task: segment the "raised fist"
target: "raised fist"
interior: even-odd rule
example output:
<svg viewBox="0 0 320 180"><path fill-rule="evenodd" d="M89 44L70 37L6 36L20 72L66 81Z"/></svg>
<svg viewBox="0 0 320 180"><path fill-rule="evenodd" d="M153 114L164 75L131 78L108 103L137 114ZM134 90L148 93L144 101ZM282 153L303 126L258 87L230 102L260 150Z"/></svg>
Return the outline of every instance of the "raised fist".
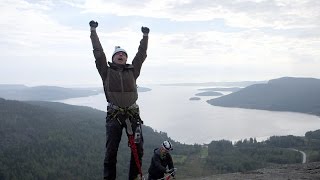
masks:
<svg viewBox="0 0 320 180"><path fill-rule="evenodd" d="M141 30L143 34L148 34L150 30L149 29L148 27L143 27L142 25Z"/></svg>
<svg viewBox="0 0 320 180"><path fill-rule="evenodd" d="M92 21L89 22L90 27L94 28L98 27L98 22L92 20Z"/></svg>

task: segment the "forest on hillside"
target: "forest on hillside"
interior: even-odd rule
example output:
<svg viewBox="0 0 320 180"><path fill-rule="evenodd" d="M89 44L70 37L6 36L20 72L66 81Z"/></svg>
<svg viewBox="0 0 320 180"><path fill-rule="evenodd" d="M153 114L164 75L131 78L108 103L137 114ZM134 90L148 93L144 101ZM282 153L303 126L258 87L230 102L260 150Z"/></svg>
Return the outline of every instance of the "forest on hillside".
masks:
<svg viewBox="0 0 320 180"><path fill-rule="evenodd" d="M58 103L33 101L23 102L0 99L0 179L102 179L102 174L105 143L105 112L87 107L75 106ZM294 148L307 152L309 161L320 161L320 130L306 133L304 137L289 136L271 137L266 141L258 142L252 138L233 143L227 140L213 141L207 145L201 145L197 144L191 145L182 144L173 140L164 132L158 132L147 126L143 126L144 144L143 170L146 174L154 148L158 148L162 141L168 139L172 141L174 148L172 154L175 165L178 169L177 179L182 179L186 177L198 177L218 173L223 173L241 171L246 171L275 164L297 163L301 161L301 154L287 149ZM127 179L129 163L130 150L127 146L127 139L124 132L120 147L117 166L118 170L118 179Z"/></svg>
<svg viewBox="0 0 320 180"><path fill-rule="evenodd" d="M271 136L267 141L258 142L253 138L245 139L233 143L227 140L213 141L208 145L208 156L207 161L209 169L217 173L236 172L243 172L260 168L275 164L283 164L302 163L302 155L293 150L294 149L306 152L307 156L307 161L310 162L320 161L320 130L315 131L310 131L306 133L305 137L291 136L293 135L283 136Z"/></svg>

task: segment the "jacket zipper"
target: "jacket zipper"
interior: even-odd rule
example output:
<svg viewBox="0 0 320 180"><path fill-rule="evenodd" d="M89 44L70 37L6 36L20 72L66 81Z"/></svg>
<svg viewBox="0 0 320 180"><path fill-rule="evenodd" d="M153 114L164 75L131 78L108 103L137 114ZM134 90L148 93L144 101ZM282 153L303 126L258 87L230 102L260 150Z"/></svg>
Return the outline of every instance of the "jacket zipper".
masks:
<svg viewBox="0 0 320 180"><path fill-rule="evenodd" d="M123 79L121 71L119 73L121 84L121 91L123 94L124 90Z"/></svg>

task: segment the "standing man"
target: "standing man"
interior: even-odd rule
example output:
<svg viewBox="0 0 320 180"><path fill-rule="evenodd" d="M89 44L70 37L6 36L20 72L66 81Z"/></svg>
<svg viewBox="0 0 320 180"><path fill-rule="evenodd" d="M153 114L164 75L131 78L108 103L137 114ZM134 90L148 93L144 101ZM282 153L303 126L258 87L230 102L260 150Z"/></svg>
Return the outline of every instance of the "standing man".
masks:
<svg viewBox="0 0 320 180"><path fill-rule="evenodd" d="M164 174L167 173L174 177L174 168L172 158L169 152L173 150L172 145L170 142L171 141L164 141L160 147L161 148L158 148L154 149L154 153L151 162L148 172L149 173L148 180L156 180L164 178ZM167 168L168 166L168 170Z"/></svg>
<svg viewBox="0 0 320 180"><path fill-rule="evenodd" d="M104 179L111 180L116 179L116 173L117 153L122 134L122 129L125 128L129 141L129 145L131 149L131 155L129 175L129 180L133 180L137 178L139 174L142 176L141 167L141 163L143 152L143 138L141 128L142 122L140 118L138 105L136 103L138 97L136 81L140 74L141 67L147 56L149 27L142 27L141 29L143 36L139 46L138 51L132 61L132 64L127 64L128 55L126 51L119 46L116 46L111 58L112 62L107 62L106 56L104 52L96 31L99 22L94 21L90 21L89 25L90 25L91 34L90 36L92 43L96 66L102 79L105 94L108 104L106 122L106 149L104 163Z"/></svg>

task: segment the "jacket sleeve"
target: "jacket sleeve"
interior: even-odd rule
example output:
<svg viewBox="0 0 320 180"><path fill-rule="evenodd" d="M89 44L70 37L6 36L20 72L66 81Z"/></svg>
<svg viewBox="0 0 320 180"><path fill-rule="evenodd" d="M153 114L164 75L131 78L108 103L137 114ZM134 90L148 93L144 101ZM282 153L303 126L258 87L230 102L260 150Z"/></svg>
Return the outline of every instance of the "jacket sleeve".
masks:
<svg viewBox="0 0 320 180"><path fill-rule="evenodd" d="M106 57L99 39L97 34L96 30L92 30L90 36L93 48L93 52L95 59L96 66L101 77L103 81L106 79L108 67Z"/></svg>
<svg viewBox="0 0 320 180"><path fill-rule="evenodd" d="M143 37L140 42L140 44L138 50L138 51L135 56L132 62L132 64L134 67L134 76L136 80L139 77L142 65L145 60L147 56L148 40L148 36L143 36Z"/></svg>
<svg viewBox="0 0 320 180"><path fill-rule="evenodd" d="M169 153L167 158L169 159L167 159L168 163L168 167L169 169L173 169L174 167L172 158L170 154Z"/></svg>
<svg viewBox="0 0 320 180"><path fill-rule="evenodd" d="M152 159L152 160L154 163L155 167L158 171L160 173L166 173L166 167L162 166L161 163L160 156L158 155L154 155Z"/></svg>

